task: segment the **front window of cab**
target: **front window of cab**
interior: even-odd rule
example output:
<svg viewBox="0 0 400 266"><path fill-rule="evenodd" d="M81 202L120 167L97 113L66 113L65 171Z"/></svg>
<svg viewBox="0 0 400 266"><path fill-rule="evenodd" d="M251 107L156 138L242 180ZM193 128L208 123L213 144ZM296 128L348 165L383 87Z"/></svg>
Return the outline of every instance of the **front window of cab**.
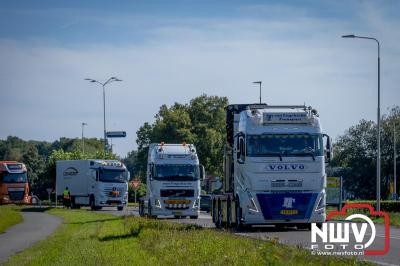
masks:
<svg viewBox="0 0 400 266"><path fill-rule="evenodd" d="M124 183L128 181L128 176L129 178L128 171L124 170L116 170L104 169L100 169L99 172L99 179L101 182Z"/></svg>
<svg viewBox="0 0 400 266"><path fill-rule="evenodd" d="M158 164L160 165L155 165L154 170L154 179L161 180L189 180L187 181L198 180L200 177L200 173L199 166L197 165L175 164Z"/></svg>
<svg viewBox="0 0 400 266"><path fill-rule="evenodd" d="M273 134L251 135L247 135L247 156L253 157L276 156L305 156L309 155L314 156L323 156L323 143L322 134L312 134L305 133L301 134Z"/></svg>
<svg viewBox="0 0 400 266"><path fill-rule="evenodd" d="M27 183L28 181L27 177L27 173L1 173L0 176L0 182L5 183Z"/></svg>

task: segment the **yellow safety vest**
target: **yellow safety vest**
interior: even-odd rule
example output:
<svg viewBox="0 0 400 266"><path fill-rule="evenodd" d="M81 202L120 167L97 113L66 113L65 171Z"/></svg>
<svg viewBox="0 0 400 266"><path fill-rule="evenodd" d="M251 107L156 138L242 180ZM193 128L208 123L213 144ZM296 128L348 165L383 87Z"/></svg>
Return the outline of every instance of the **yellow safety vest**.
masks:
<svg viewBox="0 0 400 266"><path fill-rule="evenodd" d="M70 198L69 194L70 194L69 190L64 190L63 195L64 199L69 199Z"/></svg>

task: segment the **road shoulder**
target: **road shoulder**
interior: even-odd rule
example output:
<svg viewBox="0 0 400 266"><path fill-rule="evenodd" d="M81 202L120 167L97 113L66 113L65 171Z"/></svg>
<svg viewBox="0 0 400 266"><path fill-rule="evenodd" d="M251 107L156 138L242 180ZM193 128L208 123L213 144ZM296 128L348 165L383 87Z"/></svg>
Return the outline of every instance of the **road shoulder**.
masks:
<svg viewBox="0 0 400 266"><path fill-rule="evenodd" d="M48 236L62 223L62 219L58 217L48 214L41 212L22 212L21 213L23 217L23 222L20 223L7 229L4 233L0 235L0 264L5 262L13 255L24 250L25 249L30 247L36 242L46 238Z"/></svg>

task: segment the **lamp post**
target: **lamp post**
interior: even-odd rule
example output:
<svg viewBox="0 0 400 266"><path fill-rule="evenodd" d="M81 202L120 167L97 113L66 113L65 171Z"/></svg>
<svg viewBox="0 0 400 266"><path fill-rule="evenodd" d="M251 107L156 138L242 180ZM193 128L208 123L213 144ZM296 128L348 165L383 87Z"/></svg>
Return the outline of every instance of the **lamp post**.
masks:
<svg viewBox="0 0 400 266"><path fill-rule="evenodd" d="M262 103L261 98L261 89L262 81L254 81L253 84L259 84L259 97L260 105Z"/></svg>
<svg viewBox="0 0 400 266"><path fill-rule="evenodd" d="M353 34L351 35L343 35L342 38L356 38L361 39L372 40L376 42L377 43L378 53L377 63L378 65L378 86L377 119L377 129L378 127L377 142L378 145L377 150L377 178L376 191L377 205L376 207L377 211L380 211L380 207L381 195L380 191L381 175L381 154L380 135L381 131L380 120L380 45L379 41L375 38L362 36L357 36Z"/></svg>
<svg viewBox="0 0 400 266"><path fill-rule="evenodd" d="M84 153L84 126L87 126L88 124L84 122L83 121L81 125L82 127L82 153Z"/></svg>
<svg viewBox="0 0 400 266"><path fill-rule="evenodd" d="M104 131L104 156L107 150L107 144L106 127L105 108L105 86L110 83L116 81L123 81L115 77L112 77L107 80L107 81L103 83L93 79L87 78L84 79L86 80L93 83L97 83L101 85L102 85L103 91L103 113Z"/></svg>
<svg viewBox="0 0 400 266"><path fill-rule="evenodd" d="M397 199L397 178L396 167L397 159L396 142L396 126L394 121L393 128L393 137L394 145L393 143L394 149L394 193L396 196L396 201Z"/></svg>

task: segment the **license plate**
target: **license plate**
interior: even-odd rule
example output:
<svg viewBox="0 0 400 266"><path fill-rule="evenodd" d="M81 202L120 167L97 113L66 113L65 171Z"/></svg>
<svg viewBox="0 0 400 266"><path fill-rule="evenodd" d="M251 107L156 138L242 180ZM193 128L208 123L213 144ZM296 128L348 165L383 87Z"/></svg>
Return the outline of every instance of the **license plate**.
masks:
<svg viewBox="0 0 400 266"><path fill-rule="evenodd" d="M114 202L110 204L113 206L115 206L119 204Z"/></svg>
<svg viewBox="0 0 400 266"><path fill-rule="evenodd" d="M280 213L282 215L296 215L298 214L298 210L281 210Z"/></svg>
<svg viewBox="0 0 400 266"><path fill-rule="evenodd" d="M173 214L178 216L183 214L181 213L183 212L179 211L177 212L173 212Z"/></svg>

